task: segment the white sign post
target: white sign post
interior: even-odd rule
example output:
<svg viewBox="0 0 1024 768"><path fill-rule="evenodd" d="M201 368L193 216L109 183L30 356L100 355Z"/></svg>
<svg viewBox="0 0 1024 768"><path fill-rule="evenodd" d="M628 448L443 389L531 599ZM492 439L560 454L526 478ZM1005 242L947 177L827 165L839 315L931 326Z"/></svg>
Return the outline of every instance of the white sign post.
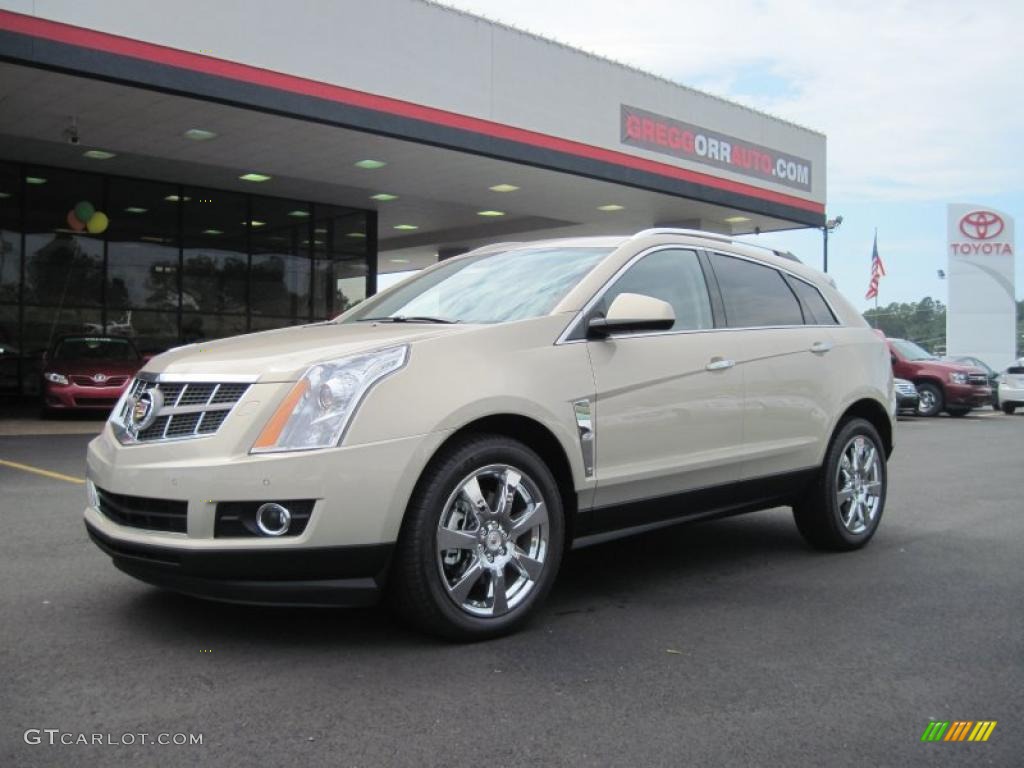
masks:
<svg viewBox="0 0 1024 768"><path fill-rule="evenodd" d="M947 220L949 296L947 314L947 354L975 356L999 371L1016 358L1016 309L1014 279L1015 248L1013 219L1004 213L982 206L967 204L949 204Z"/></svg>

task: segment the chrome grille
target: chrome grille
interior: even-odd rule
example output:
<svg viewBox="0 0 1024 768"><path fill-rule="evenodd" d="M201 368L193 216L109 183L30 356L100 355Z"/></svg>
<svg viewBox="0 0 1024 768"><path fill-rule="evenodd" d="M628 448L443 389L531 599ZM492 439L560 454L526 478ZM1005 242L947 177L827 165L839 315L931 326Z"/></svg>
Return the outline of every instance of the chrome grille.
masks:
<svg viewBox="0 0 1024 768"><path fill-rule="evenodd" d="M968 380L971 385L987 385L989 382L988 378L985 374L981 373L970 373L968 376Z"/></svg>
<svg viewBox="0 0 1024 768"><path fill-rule="evenodd" d="M915 386L911 382L905 381L899 381L895 382L895 390L904 395L916 395L917 393Z"/></svg>
<svg viewBox="0 0 1024 768"><path fill-rule="evenodd" d="M123 401L110 420L121 443L144 443L211 436L217 432L233 408L244 395L256 376L238 377L230 381L212 381L206 376L203 381L163 381L159 375L143 374L131 382ZM132 417L136 400L145 392L157 389L162 400L157 410L156 419L139 431ZM238 378L247 378L251 381L239 381Z"/></svg>

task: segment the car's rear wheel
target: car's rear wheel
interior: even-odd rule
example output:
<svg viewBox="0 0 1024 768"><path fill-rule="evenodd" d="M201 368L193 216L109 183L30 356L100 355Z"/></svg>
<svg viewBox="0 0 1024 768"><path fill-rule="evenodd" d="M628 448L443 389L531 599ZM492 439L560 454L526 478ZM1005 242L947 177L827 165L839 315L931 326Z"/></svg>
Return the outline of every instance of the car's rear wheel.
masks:
<svg viewBox="0 0 1024 768"><path fill-rule="evenodd" d="M526 444L498 435L482 435L465 438L445 449L428 467L413 494L396 551L391 589L401 614L421 630L455 639L472 640L498 636L513 631L529 618L550 590L562 557L564 528L561 499L556 481L543 461Z"/></svg>
<svg viewBox="0 0 1024 768"><path fill-rule="evenodd" d="M947 411L948 415L952 417L963 417L970 413L972 409L968 408L948 408Z"/></svg>
<svg viewBox="0 0 1024 768"><path fill-rule="evenodd" d="M818 477L793 507L796 524L804 539L816 548L841 551L860 548L870 540L876 531L884 509L887 489L887 467L884 447L876 429L866 420L855 418L842 424L834 434Z"/></svg>
<svg viewBox="0 0 1024 768"><path fill-rule="evenodd" d="M919 395L919 400L917 412L919 416L931 417L936 416L943 410L944 400L942 391L940 387L927 381L916 385Z"/></svg>
<svg viewBox="0 0 1024 768"><path fill-rule="evenodd" d="M1016 409L1015 405L1008 403L1003 403L1002 408L1003 412L1008 415L1013 415Z"/></svg>

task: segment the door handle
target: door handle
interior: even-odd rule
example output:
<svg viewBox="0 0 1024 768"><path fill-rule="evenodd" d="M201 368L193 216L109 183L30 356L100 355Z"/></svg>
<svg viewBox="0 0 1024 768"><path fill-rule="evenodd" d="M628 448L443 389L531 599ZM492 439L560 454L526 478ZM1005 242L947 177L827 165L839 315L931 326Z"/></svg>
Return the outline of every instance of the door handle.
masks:
<svg viewBox="0 0 1024 768"><path fill-rule="evenodd" d="M826 341L818 341L811 345L810 350L812 353L819 354L824 354L831 350L834 346L832 342Z"/></svg>
<svg viewBox="0 0 1024 768"><path fill-rule="evenodd" d="M730 369L735 366L735 361L719 357L714 357L706 366L707 371L714 371Z"/></svg>

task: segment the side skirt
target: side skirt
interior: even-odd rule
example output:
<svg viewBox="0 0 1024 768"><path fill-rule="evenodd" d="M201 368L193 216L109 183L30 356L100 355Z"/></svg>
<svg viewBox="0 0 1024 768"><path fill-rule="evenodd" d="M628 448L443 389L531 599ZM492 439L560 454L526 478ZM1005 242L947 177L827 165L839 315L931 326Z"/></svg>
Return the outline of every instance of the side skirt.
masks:
<svg viewBox="0 0 1024 768"><path fill-rule="evenodd" d="M723 517L787 505L800 496L815 477L820 468L813 467L787 473L698 489L580 511L576 516L573 548L577 549L615 539L682 523Z"/></svg>

